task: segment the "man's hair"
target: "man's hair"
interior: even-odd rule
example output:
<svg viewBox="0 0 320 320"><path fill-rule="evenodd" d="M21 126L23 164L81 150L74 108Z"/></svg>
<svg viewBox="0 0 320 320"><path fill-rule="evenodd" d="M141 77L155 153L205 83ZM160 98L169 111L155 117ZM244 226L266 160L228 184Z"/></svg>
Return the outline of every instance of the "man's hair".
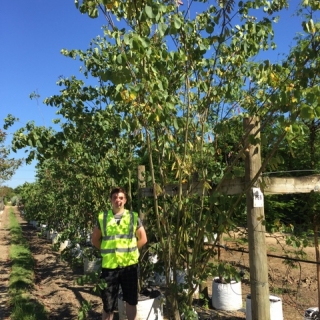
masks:
<svg viewBox="0 0 320 320"><path fill-rule="evenodd" d="M110 198L112 198L113 194L123 193L127 199L127 195L125 189L124 189L120 187L115 187L117 188L113 188L110 194Z"/></svg>

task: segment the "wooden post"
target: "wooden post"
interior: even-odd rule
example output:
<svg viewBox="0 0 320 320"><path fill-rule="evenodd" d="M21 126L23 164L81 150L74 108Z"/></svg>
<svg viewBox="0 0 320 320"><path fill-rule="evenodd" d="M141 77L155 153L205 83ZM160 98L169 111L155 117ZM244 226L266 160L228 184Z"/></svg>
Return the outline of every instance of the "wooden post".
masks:
<svg viewBox="0 0 320 320"><path fill-rule="evenodd" d="M319 263L320 261L319 241L318 236L318 217L316 213L314 216L314 244L316 256L316 262ZM317 282L318 304L318 309L320 306L320 266L318 263L316 267Z"/></svg>
<svg viewBox="0 0 320 320"><path fill-rule="evenodd" d="M143 165L139 165L137 170L138 186L138 198L139 216L142 221L144 220L144 212L142 209L142 200L141 189L146 187L145 176L145 166Z"/></svg>
<svg viewBox="0 0 320 320"><path fill-rule="evenodd" d="M254 145L249 144L246 151L245 170L245 185L250 187L246 193L247 215L249 250L250 272L251 298L252 320L270 320L270 307L269 296L268 273L268 269L265 238L265 227L264 222L265 220L263 202L263 194L259 192L260 182L259 178L251 187L251 182L261 167L261 145L258 143ZM259 118L244 118L244 127L245 131L248 135L247 142L250 137L260 138L260 133L257 133L260 127Z"/></svg>

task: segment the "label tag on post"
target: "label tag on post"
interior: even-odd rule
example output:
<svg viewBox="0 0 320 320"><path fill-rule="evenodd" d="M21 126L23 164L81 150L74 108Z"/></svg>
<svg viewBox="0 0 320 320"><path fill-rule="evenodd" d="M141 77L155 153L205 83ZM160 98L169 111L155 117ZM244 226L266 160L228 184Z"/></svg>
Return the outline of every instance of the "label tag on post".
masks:
<svg viewBox="0 0 320 320"><path fill-rule="evenodd" d="M261 188L252 188L253 196L253 207L263 207L264 205L264 196L260 189Z"/></svg>

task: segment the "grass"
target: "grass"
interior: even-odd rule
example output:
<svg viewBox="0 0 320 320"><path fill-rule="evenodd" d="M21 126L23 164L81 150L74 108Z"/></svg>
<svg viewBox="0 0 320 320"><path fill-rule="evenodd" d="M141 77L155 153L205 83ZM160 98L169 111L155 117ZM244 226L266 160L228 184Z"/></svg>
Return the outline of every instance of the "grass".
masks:
<svg viewBox="0 0 320 320"><path fill-rule="evenodd" d="M12 309L11 320L28 320L47 319L45 308L31 297L28 292L32 290L33 286L34 274L33 270L34 264L33 258L26 240L23 236L21 227L17 220L15 215L12 209L10 209L10 219L9 226L11 239L10 254L10 258L12 262L12 269L9 281L9 288L10 304Z"/></svg>

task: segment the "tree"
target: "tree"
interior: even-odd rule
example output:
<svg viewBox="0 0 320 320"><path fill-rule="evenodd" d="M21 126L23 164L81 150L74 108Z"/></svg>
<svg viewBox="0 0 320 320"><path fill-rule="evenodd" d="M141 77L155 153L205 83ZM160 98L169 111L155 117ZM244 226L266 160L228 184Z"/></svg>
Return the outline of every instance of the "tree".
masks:
<svg viewBox="0 0 320 320"><path fill-rule="evenodd" d="M22 159L17 159L9 158L10 150L9 148L5 147L4 143L6 138L6 133L0 129L0 185L1 185L6 181L10 180L11 178L22 163Z"/></svg>
<svg viewBox="0 0 320 320"><path fill-rule="evenodd" d="M62 54L83 61L83 73L96 85L88 85L74 77L59 79L58 85L62 87L60 94L44 99L47 105L58 108L58 112L63 118L60 133L30 124L14 133L13 148L31 147L30 159L36 157L40 162L41 169L58 165L72 175L63 175L63 183L70 184L69 190L85 181L90 188L86 189L95 209L100 211L106 204L103 196L114 182L127 186L132 196L137 192L133 173L141 160L147 165L146 182L153 187L153 199L145 199L146 219L155 222L153 226L163 259L168 285L168 305L173 319L180 319L182 290L177 286L176 276L182 267L187 269L188 290L185 305L190 311L195 282L199 282L219 266L210 263L215 251L205 249L202 244L204 235L214 232L221 233L232 227L236 221L235 209L244 197L227 198L218 190L225 179L243 175L242 159L245 154L247 140L253 145L261 142L255 137L247 137L241 128L234 137L230 135L230 127L238 127L244 117L257 115L264 119L261 130L278 123L268 146L261 169L251 183L256 182L261 173L274 158L274 154L290 130L294 130L297 117L307 117L316 111L316 105L308 105L307 85L300 79L308 79L313 75L307 73L311 59L306 59L305 46L301 43L293 53L297 63L281 62L273 65L269 61L253 62L259 51L274 47L272 25L275 13L287 6L287 1L240 1L237 6L234 0L219 1L214 5L195 3L202 7L196 15L191 11L192 5L183 12L176 2L150 1L89 1L75 2L80 11L94 17L102 13L107 20L103 36L93 39L87 51L62 49ZM308 17L305 32L318 38L318 28ZM174 197L162 192L168 183L177 185ZM234 155L226 161L222 154L229 148ZM304 5L319 9L314 1L304 1ZM195 180L199 182L200 190L193 190ZM66 208L72 218L76 213ZM115 26L113 17L121 22ZM172 271L174 282L170 281Z"/></svg>

